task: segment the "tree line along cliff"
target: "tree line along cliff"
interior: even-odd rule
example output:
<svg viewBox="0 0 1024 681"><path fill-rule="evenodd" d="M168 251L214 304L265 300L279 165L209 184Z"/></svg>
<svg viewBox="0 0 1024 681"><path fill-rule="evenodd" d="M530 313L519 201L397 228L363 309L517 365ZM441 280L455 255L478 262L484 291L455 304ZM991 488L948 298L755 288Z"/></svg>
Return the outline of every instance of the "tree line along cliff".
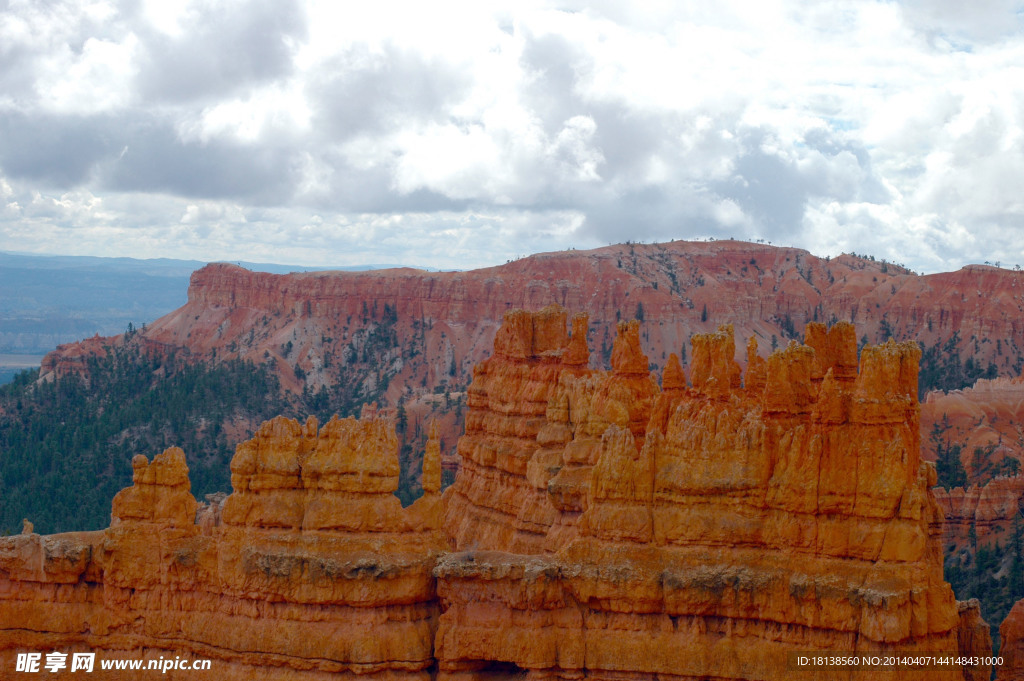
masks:
<svg viewBox="0 0 1024 681"><path fill-rule="evenodd" d="M757 337L763 349L773 350L802 335L806 323L848 321L858 326L859 344L914 338L924 345L923 387L962 387L987 374L1018 375L1024 365L1024 273L974 265L955 272L922 276L891 264L848 255L822 260L802 250L731 241L618 245L595 250L540 254L497 267L461 272L429 272L407 269L279 275L255 273L227 264L211 265L192 274L187 305L151 324L135 340L152 348L184 348L193 356L243 357L273 365L285 386L299 391L343 384L361 402L377 401L392 404L417 385L431 390L445 383L467 385L471 368L486 357L504 312L513 308L536 309L554 303L589 314L595 366L607 366L618 320L636 318L646 322L640 341L652 365L662 369L672 351L684 357L690 336L715 330L715 320L729 320L740 338ZM72 371L82 357L101 348L88 342L56 351L44 362L43 373Z"/></svg>

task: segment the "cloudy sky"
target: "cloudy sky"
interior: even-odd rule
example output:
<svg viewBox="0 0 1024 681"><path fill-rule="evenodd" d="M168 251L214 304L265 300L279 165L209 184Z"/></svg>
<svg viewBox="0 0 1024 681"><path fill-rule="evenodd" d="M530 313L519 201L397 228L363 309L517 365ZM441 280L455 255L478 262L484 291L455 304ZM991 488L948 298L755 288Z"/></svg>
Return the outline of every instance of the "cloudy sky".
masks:
<svg viewBox="0 0 1024 681"><path fill-rule="evenodd" d="M433 2L287 2L282 0L100 1L0 0L0 251L244 260L316 265L399 263L461 268L498 264L528 253L619 242L731 237L797 246L818 254L871 253L929 273L984 261L1024 265L1024 6L999 0L821 1L759 0L621 3Z"/></svg>

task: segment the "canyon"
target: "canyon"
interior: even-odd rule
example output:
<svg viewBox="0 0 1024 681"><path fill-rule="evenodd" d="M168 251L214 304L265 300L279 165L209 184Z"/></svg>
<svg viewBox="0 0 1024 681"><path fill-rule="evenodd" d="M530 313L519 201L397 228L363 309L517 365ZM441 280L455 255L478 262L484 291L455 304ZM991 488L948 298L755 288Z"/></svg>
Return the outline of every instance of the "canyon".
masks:
<svg viewBox="0 0 1024 681"><path fill-rule="evenodd" d="M542 253L494 267L461 272L431 272L406 268L360 272L257 273L229 264L210 264L191 275L187 304L132 333L65 344L44 358L40 374L45 378L87 372L88 358L105 355L106 349L127 346L155 355L173 354L188 361L244 359L271 367L287 391L329 394L338 413L357 413L359 404L372 402L391 407L402 405L419 424L439 417L446 467L455 469L454 445L463 427L461 411L452 419L438 405L462 401L474 367L487 358L505 311L557 304L589 315L590 368L607 369L618 321L638 318L644 322L640 343L652 369L663 370L674 352L685 366L691 337L715 331L718 319L734 324L740 366L745 365L745 339L754 336L764 354L800 337L809 322L849 321L857 325L859 345L895 338L917 340L925 344L923 386L945 388L944 381L963 379L961 363L970 362L966 385L980 375L1017 377L1024 366L1024 273L975 264L954 272L918 276L900 266L853 254L821 259L803 250L730 240L616 245L592 250Z"/></svg>
<svg viewBox="0 0 1024 681"><path fill-rule="evenodd" d="M275 362L289 387L330 383L332 360L357 365L372 329L391 322L399 339L410 339L421 361L391 361L377 378L391 374L385 400L394 402L404 387L424 382L428 390L455 376L468 378L472 368L487 356L503 314L510 309L538 309L551 303L589 314L591 344L601 349L594 360L607 362L617 321L640 315L647 321L640 343L652 364L662 368L671 352L683 353L691 335L715 331L716 320L728 319L740 340L754 335L765 348L773 335L780 346L801 333L808 322L851 321L866 340L877 343L889 337L917 339L931 347L959 336L958 354L1018 375L1024 352L1024 273L975 264L954 272L919 276L899 266L853 255L822 259L802 250L736 241L676 242L657 244L625 244L590 250L538 254L500 266L462 272L431 272L406 268L360 272L331 271L282 275L252 272L230 264L211 264L192 274L186 305L142 329L136 341L154 349L183 348L195 356L239 356ZM65 372L81 365L81 356L125 340L111 337L62 346L45 360L43 374Z"/></svg>
<svg viewBox="0 0 1024 681"><path fill-rule="evenodd" d="M1020 462L1024 460L1024 377L981 379L969 388L954 391L929 393L923 402L921 423L922 455L929 460L937 460L942 449L958 460L966 476L964 483L947 490L935 490L948 520L946 533L948 541L962 543L971 524L983 541L1010 536L1014 519L1018 514L1019 501L1024 494L1024 477L1019 476Z"/></svg>
<svg viewBox="0 0 1024 681"><path fill-rule="evenodd" d="M977 602L958 602L943 577L943 512L934 493L936 468L922 458L917 343L892 341L860 347L853 323L805 323L805 345L793 342L763 358L757 334L738 339L736 324L688 337L689 365L674 352L653 363L644 342L670 336L655 314L617 323L606 347L610 368L595 368L591 348L603 335L583 311L570 320L564 307L534 305L535 312L500 310L502 324L489 332L494 352L473 367L455 482L441 494L440 430L432 426L423 455L423 497L404 510L396 497L399 446L388 408L364 407L360 417L309 422L274 418L238 447L231 463L232 493L199 503L191 496L185 454L177 449L133 460L133 485L116 496L107 530L39 536L27 524L22 534L0 539L0 662L9 670L18 651L93 650L118 656L210 658L222 678L325 678L329 675L480 681L504 679L701 679L862 678L858 670L796 670L793 656L802 653L935 653L988 656L992 644ZM347 314L335 295L307 298L308 288L331 283L314 275L288 280L302 291L261 293L259 275L243 291L282 300L302 325L303 310L341 321ZM210 352L235 327L261 328L251 309L223 289L203 303ZM872 670L872 678L988 679L989 667ZM174 345L179 324L166 317L130 342ZM68 349L50 358L47 372L75 371ZM221 266L196 275L247 276ZM482 314L475 294L460 303ZM408 288L427 276L410 271Z"/></svg>

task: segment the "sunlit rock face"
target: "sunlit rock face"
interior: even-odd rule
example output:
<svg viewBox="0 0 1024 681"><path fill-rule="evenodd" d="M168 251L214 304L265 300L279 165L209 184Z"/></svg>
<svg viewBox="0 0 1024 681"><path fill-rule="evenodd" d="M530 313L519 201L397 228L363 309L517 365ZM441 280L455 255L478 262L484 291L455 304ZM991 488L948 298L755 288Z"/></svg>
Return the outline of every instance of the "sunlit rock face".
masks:
<svg viewBox="0 0 1024 681"><path fill-rule="evenodd" d="M920 460L919 407L916 397L919 348L913 343L867 346L858 356L855 330L851 324L810 325L806 345L791 344L764 360L750 341L745 378L735 359L732 327L693 337L689 383L676 357L669 361L661 380L647 372L635 322L620 324L609 373L589 370L565 360L583 324L566 339L564 322L551 324L551 309L508 318L493 356L476 369L465 435L458 445L464 468L446 495L446 513L457 551L442 558L435 572L442 606L436 649L441 678L489 678L502 670L521 669L558 678L674 678L757 679L793 678L786 661L793 651L973 651L988 655L991 647L976 604L958 604L943 579L940 538L942 515L930 491L936 480L933 466ZM927 678L965 679L965 672L961 668L927 671ZM905 678L906 671L878 671L871 678ZM966 678L988 678L988 669L977 669ZM816 678L847 678L831 670Z"/></svg>
<svg viewBox="0 0 1024 681"><path fill-rule="evenodd" d="M232 462L233 495L199 509L191 494L183 451L173 447L149 462L142 455L134 459L134 485L115 496L111 526L105 531L47 536L25 535L0 539L0 677L7 678L18 652L97 651L97 658L211 658L211 674L226 679L338 678L334 674L368 674L377 678L429 679L439 606L431 572L445 541L440 529L440 497L435 488L406 510L392 493L398 485L397 442L391 422L374 418L333 420L322 426L279 417L263 425L253 439L240 445ZM138 679L137 672L105 672L103 678ZM425 460L439 471L436 442ZM168 671L169 678L193 678L197 671Z"/></svg>
<svg viewBox="0 0 1024 681"><path fill-rule="evenodd" d="M1024 680L1024 599L1014 605L1000 626L1000 634L1001 644L999 653L1003 658L1004 663L998 670L997 681L1019 681Z"/></svg>
<svg viewBox="0 0 1024 681"><path fill-rule="evenodd" d="M184 454L178 449L134 461L134 484L114 498L112 524L106 531L42 537L30 534L0 539L0 661L7 670L17 651L88 650L126 657L188 656L212 659L218 678L401 678L494 681L522 674L534 679L794 679L789 659L797 652L913 652L987 655L992 647L976 604L957 603L941 575L941 512L931 492L935 467L920 460L919 407L916 397L919 348L913 343L867 346L857 355L855 330L850 324L810 325L806 345L792 344L764 359L749 341L744 374L736 360L733 327L693 337L688 372L673 354L659 376L642 353L642 324L620 322L606 372L588 367L587 319L552 305L537 312L510 311L495 338L494 354L474 371L456 482L441 495L437 431L426 446L422 498L404 510L397 501L398 445L391 422L374 412L322 425L276 417L238 447L231 464L233 494L198 506L191 496ZM932 668L920 679L984 679L989 671ZM872 671L871 678L904 679L907 671ZM802 678L860 678L829 671Z"/></svg>

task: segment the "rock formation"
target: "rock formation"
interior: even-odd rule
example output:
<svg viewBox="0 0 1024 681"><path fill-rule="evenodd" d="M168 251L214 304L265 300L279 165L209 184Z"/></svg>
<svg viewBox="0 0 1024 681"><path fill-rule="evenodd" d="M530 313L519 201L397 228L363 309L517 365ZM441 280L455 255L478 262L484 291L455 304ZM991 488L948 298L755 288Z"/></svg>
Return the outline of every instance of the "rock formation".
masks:
<svg viewBox="0 0 1024 681"><path fill-rule="evenodd" d="M1024 459L1024 379L1018 378L979 379L971 388L946 392L930 392L922 403L921 420L922 456L928 460L936 460L940 449L957 454L968 484L947 489L939 486L933 491L945 515L944 542L947 546L965 547L970 530L974 528L977 543L987 545L1002 539L1004 544L1012 534L1014 521L1024 500L1024 476L1015 473Z"/></svg>
<svg viewBox="0 0 1024 681"><path fill-rule="evenodd" d="M625 244L591 250L539 254L500 266L463 272L431 272L409 269L279 275L251 272L229 264L212 264L192 274L187 304L129 336L98 338L62 346L43 360L43 376L86 371L88 357L104 353L104 347L129 343L156 354L174 353L180 358L225 360L240 356L272 367L286 388L300 393L303 387L340 386L353 398L395 405L401 397L431 396L436 389L459 390L471 380L473 367L487 357L504 313L511 308L538 309L551 303L587 313L592 321L593 367L607 367L619 317L642 316L646 322L640 341L643 352L659 370L696 335L715 331L715 319L729 319L740 343L755 335L764 350L804 331L808 322L846 320L856 323L859 335L877 343L889 333L936 346L959 334L957 352L985 366L993 362L1001 375L1016 374L1024 357L1024 325L1021 320L1024 273L974 265L955 272L918 276L898 266L849 255L827 259L796 249L732 241L676 242L661 244ZM453 443L463 430L461 420L441 418L441 439Z"/></svg>
<svg viewBox="0 0 1024 681"><path fill-rule="evenodd" d="M1001 472L1010 473L1024 461L1024 377L1011 378L979 379L972 387L948 392L935 391L927 394L922 403L921 432L924 456L928 460L936 460L938 447L960 446L960 459L970 482L982 485Z"/></svg>
<svg viewBox="0 0 1024 681"><path fill-rule="evenodd" d="M438 607L431 570L445 542L440 531L440 497L435 491L404 510L393 493L398 483L397 441L390 423L382 419L333 420L322 426L279 417L263 425L253 439L240 445L232 462L233 491L215 514L208 505L199 524L182 451L172 447L149 463L141 454L133 460L134 484L115 497L111 525L106 531L46 536L21 535L0 540L0 676L13 669L14 652L99 651L98 658L210 658L216 679L334 678L336 673L365 674L388 679L430 679ZM102 678L137 678L139 672L110 673ZM195 672L169 672L168 678L194 678Z"/></svg>
<svg viewBox="0 0 1024 681"><path fill-rule="evenodd" d="M1011 537L1014 518L1019 516L1021 500L1024 496L1024 476L1005 477L1001 475L982 486L970 485L967 489L956 487L950 490L940 487L933 489L936 500L944 514L943 541L948 546L962 546L966 541L973 526L978 544L986 544L1001 538L1004 543Z"/></svg>
<svg viewBox="0 0 1024 681"><path fill-rule="evenodd" d="M277 275L251 272L229 264L213 264L193 273L186 305L138 332L134 340L158 352L179 348L194 356L243 357L273 361L288 386L331 384L333 363L356 360L374 327L393 320L400 338L422 340L399 348L403 361L395 365L397 386L415 385L425 377L427 393L448 378L452 358L460 377L486 357L505 310L516 307L535 308L555 303L590 314L596 345L611 345L619 315L641 309L648 324L642 342L644 352L659 368L695 334L714 331L714 319L730 319L741 340L750 336L784 339L813 321L851 320L868 340L880 339L884 328L900 337L914 338L932 346L959 333L960 351L1007 374L1024 355L1024 326L1017 321L1024 307L1018 299L1024 274L985 266L970 266L956 272L920 276L894 265L847 255L832 259L820 259L802 250L731 241L617 245L593 250L539 254L501 266L463 272L428 272L410 269ZM126 340L120 336L65 345L44 360L43 374L82 369L83 358ZM303 379L296 378L295 366L303 368ZM388 392L392 402L402 387Z"/></svg>
<svg viewBox="0 0 1024 681"><path fill-rule="evenodd" d="M545 338L537 330L551 327L549 309L514 355L499 348L477 373L460 453L468 461L448 494L449 527L457 520L455 552L444 557L435 571L443 609L436 644L441 678L485 678L488 670L521 669L558 678L614 678L632 672L671 678L762 679L786 677L787 656L794 651L958 651L964 639L981 654L989 649L976 605L959 607L943 578L939 532L942 515L930 494L935 469L919 460L916 343L865 347L857 370L855 334L852 325L812 326L806 347L793 344L754 366L754 380L743 387L731 327L693 338L692 388L684 388L678 363L671 361L664 391L646 374L634 324L619 325L611 372L582 371L555 360L564 322ZM927 671L927 678L966 678L960 668ZM873 678L904 678L906 669L873 673ZM530 409L512 408L526 392L531 396ZM539 402L546 395L549 405L542 421ZM987 670L978 669L968 678L987 678ZM817 678L841 678L833 669ZM521 316L515 328L531 328Z"/></svg>
<svg viewBox="0 0 1024 681"><path fill-rule="evenodd" d="M574 317L570 334L564 309L549 307L537 312L510 311L495 338L494 355L474 370L457 482L440 496L438 434L432 431L423 471L424 496L407 510L397 502L397 441L388 420L368 409L361 419L334 420L324 425L274 418L238 448L231 465L233 494L198 506L191 497L183 454L172 448L150 463L137 456L133 486L116 497L111 527L103 532L0 538L0 651L96 649L149 656L176 654L213 658L220 678L325 678L334 671L378 678L495 681L524 673L535 679L770 679L795 677L794 653L936 652L988 655L991 645L976 603L957 603L942 576L941 511L931 494L935 468L919 456L916 343L864 347L858 365L853 325L810 326L806 340L760 359L755 341L748 344L746 382L736 359L733 326L693 337L689 379L674 354L659 379L643 352L640 323L621 322L610 351L611 371L594 370L588 362L586 317ZM905 669L871 670L871 678L987 679L988 670L955 667L911 673ZM860 678L861 671L800 673L800 678Z"/></svg>
<svg viewBox="0 0 1024 681"><path fill-rule="evenodd" d="M1000 636L1001 644L999 653L1003 658L1003 664L999 669L996 677L997 681L1024 681L1024 599L1016 603L1000 626Z"/></svg>

